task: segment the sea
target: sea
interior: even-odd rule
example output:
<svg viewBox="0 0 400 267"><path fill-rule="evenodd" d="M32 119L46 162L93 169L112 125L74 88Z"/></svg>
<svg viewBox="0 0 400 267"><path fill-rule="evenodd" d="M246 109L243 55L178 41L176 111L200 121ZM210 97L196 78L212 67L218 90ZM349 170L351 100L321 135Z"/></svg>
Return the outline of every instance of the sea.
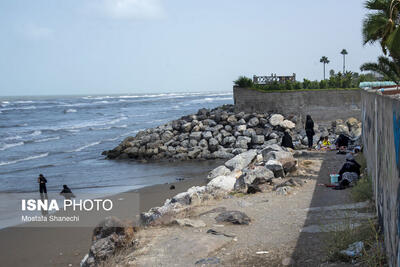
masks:
<svg viewBox="0 0 400 267"><path fill-rule="evenodd" d="M134 136L138 131L158 126L185 115L195 113L201 108L212 108L225 104L233 104L232 92L201 92L193 93L137 94L70 96L0 97L0 193L38 192L37 176L42 173L48 180L47 187L49 192L60 192L64 183L74 191L81 190L109 193L117 193L146 186L174 181L198 165L193 162L179 165L164 163L153 163L145 164L133 161L106 160L101 151L113 149L127 136Z"/></svg>

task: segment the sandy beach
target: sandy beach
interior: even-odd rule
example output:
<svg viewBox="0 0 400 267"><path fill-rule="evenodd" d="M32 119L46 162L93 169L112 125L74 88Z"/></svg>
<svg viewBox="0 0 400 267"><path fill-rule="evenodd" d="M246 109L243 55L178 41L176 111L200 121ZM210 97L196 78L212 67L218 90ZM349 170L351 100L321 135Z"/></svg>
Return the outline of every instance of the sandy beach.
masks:
<svg viewBox="0 0 400 267"><path fill-rule="evenodd" d="M88 253L91 243L92 232L94 227L64 227L59 224L43 223L31 222L23 225L11 227L0 230L0 257L2 266L42 266L79 266L81 259ZM129 221L137 219L140 212L147 211L152 207L162 205L166 199L186 190L191 187L206 184L206 178L208 171L218 164L218 161L205 163L203 171L199 171L195 173L189 174L185 180L173 183L156 185L143 188L119 194L109 197L115 204L112 215L116 216L122 220ZM82 220L88 219L97 221L101 221L102 214L85 214L77 211L74 215L78 215ZM173 191L169 189L172 184L176 187Z"/></svg>

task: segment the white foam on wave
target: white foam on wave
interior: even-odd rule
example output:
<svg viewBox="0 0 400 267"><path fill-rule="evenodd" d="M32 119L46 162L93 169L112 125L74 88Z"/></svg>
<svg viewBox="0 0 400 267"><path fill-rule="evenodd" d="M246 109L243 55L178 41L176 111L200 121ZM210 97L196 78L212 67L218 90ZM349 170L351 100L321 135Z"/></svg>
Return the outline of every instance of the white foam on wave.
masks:
<svg viewBox="0 0 400 267"><path fill-rule="evenodd" d="M65 113L74 113L78 111L75 109L68 109L63 112Z"/></svg>
<svg viewBox="0 0 400 267"><path fill-rule="evenodd" d="M67 151L68 153L75 152L79 152L89 147L94 146L100 144L99 140L98 142L94 142L83 146L76 149L75 150Z"/></svg>
<svg viewBox="0 0 400 267"><path fill-rule="evenodd" d="M23 138L21 136L15 135L17 136L13 136L5 138L4 140L17 140Z"/></svg>
<svg viewBox="0 0 400 267"><path fill-rule="evenodd" d="M56 136L56 137L43 138L43 139L34 140L34 142L39 143L50 141L57 140L61 139L60 138L60 136Z"/></svg>
<svg viewBox="0 0 400 267"><path fill-rule="evenodd" d="M24 101L20 100L22 101L16 101L13 103L20 104L25 104L29 103L33 103L35 102L28 100L30 101Z"/></svg>
<svg viewBox="0 0 400 267"><path fill-rule="evenodd" d="M36 109L36 106L25 106L27 107L22 107L8 108L4 108L0 110L1 111L6 111L21 110L27 110Z"/></svg>
<svg viewBox="0 0 400 267"><path fill-rule="evenodd" d="M201 99L193 100L189 101L192 103L196 103L200 104L201 103L205 103L217 101L221 101L232 100L234 99L231 97L208 97Z"/></svg>
<svg viewBox="0 0 400 267"><path fill-rule="evenodd" d="M42 153L44 154L35 155L37 156L32 156L25 158L20 159L12 161L4 162L0 162L0 166L13 164L24 161L32 160L40 158L46 157L50 154L48 153Z"/></svg>
<svg viewBox="0 0 400 267"><path fill-rule="evenodd" d="M37 136L42 134L43 133L39 130L35 130L34 132L29 135L32 136Z"/></svg>
<svg viewBox="0 0 400 267"><path fill-rule="evenodd" d="M1 151L3 151L10 148L18 146L24 145L24 142L17 142L19 143L4 144L3 147L0 148Z"/></svg>

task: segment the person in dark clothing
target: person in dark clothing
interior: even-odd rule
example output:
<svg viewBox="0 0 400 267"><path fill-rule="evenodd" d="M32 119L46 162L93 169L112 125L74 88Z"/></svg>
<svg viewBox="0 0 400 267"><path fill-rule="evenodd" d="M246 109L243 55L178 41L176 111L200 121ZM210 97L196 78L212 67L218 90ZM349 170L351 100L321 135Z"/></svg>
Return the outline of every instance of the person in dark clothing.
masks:
<svg viewBox="0 0 400 267"><path fill-rule="evenodd" d="M47 198L47 190L46 186L47 180L43 175L44 174L40 174L37 180L39 184L39 191L41 195L41 197L43 197L43 193L46 198Z"/></svg>
<svg viewBox="0 0 400 267"><path fill-rule="evenodd" d="M314 127L314 123L310 115L307 115L306 119L305 128L306 133L308 141L308 148L311 149L313 144L313 137L315 134Z"/></svg>
<svg viewBox="0 0 400 267"><path fill-rule="evenodd" d="M294 149L294 147L293 143L292 138L288 131L285 131L282 140L281 146L284 147L290 148Z"/></svg>
<svg viewBox="0 0 400 267"><path fill-rule="evenodd" d="M72 192L70 188L66 185L63 185L63 189L60 193L60 195L64 196L65 199L68 199L75 198L75 196Z"/></svg>
<svg viewBox="0 0 400 267"><path fill-rule="evenodd" d="M348 144L350 140L350 138L343 134L340 134L336 141L336 145L338 149L343 148L347 148L348 146Z"/></svg>
<svg viewBox="0 0 400 267"><path fill-rule="evenodd" d="M339 185L334 189L344 189L349 186L352 182L357 180L360 174L360 170L361 166L357 163L353 156L350 153L346 155L346 161L343 165L339 172L339 178L338 176Z"/></svg>

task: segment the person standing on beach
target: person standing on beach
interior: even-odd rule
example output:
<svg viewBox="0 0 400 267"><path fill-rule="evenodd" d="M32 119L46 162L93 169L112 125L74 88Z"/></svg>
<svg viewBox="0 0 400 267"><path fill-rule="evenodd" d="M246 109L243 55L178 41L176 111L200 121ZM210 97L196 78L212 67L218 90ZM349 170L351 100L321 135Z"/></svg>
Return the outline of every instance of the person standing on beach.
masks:
<svg viewBox="0 0 400 267"><path fill-rule="evenodd" d="M39 191L42 199L44 195L45 198L47 198L47 190L46 186L47 180L43 175L44 174L40 174L37 180L39 184Z"/></svg>
<svg viewBox="0 0 400 267"><path fill-rule="evenodd" d="M313 137L315 134L314 127L314 123L310 115L307 115L306 119L305 128L306 133L308 141L308 146L309 150L311 150L313 143Z"/></svg>

